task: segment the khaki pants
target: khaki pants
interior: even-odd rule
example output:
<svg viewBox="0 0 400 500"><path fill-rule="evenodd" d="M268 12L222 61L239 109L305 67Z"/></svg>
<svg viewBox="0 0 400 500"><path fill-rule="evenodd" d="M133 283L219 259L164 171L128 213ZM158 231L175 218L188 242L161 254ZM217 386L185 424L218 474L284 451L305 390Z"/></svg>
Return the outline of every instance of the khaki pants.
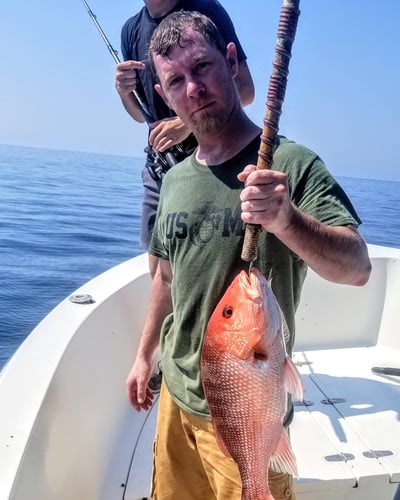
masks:
<svg viewBox="0 0 400 500"><path fill-rule="evenodd" d="M174 403L163 382L160 394L156 438L154 444L154 461L152 491L152 499L157 500L241 500L241 482L239 473L236 463L221 452L215 438L211 422L205 419L190 415ZM275 500L295 500L291 475L269 471L269 485Z"/></svg>

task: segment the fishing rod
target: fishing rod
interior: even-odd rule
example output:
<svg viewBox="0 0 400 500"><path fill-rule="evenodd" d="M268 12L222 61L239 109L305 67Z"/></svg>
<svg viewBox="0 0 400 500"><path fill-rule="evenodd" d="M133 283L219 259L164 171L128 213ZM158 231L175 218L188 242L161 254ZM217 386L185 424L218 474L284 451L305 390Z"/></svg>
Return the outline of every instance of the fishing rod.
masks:
<svg viewBox="0 0 400 500"><path fill-rule="evenodd" d="M275 149L279 126L279 121L286 89L289 64L291 56L291 50L295 36L299 14L299 0L283 0L280 15L273 67L269 83L267 95L266 111L264 116L260 147L258 154L257 169L270 169L273 161L273 154ZM258 238L262 228L261 225L247 223L246 228L241 257L245 262L250 262L250 270L257 257L257 252Z"/></svg>
<svg viewBox="0 0 400 500"><path fill-rule="evenodd" d="M97 19L97 17L90 8L86 0L82 0L85 7L89 15L99 32L102 38L106 45L109 52L113 58L116 64L119 64L121 61L118 56L118 50L114 49L104 32ZM147 123L154 121L150 115L146 105L134 89L132 92L137 100L146 119Z"/></svg>
<svg viewBox="0 0 400 500"><path fill-rule="evenodd" d="M156 166L150 170L151 175L156 179L161 179L162 174L178 162L173 152L169 150L157 153L151 149L154 161ZM90 17L95 25L108 49L108 50L117 65L121 62L118 56L118 51L114 49L99 23L96 16L91 9L86 1L87 0L82 0L85 7ZM155 121L151 115L146 105L138 94L136 90L131 90L140 107L145 119L148 124ZM183 149L179 143L174 147L179 154L183 153Z"/></svg>

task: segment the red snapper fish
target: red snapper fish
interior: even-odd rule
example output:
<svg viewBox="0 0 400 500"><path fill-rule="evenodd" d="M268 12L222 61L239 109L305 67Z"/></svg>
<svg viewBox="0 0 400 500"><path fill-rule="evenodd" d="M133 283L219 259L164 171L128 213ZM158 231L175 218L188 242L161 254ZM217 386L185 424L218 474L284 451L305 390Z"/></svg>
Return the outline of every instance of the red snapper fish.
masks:
<svg viewBox="0 0 400 500"><path fill-rule="evenodd" d="M283 421L287 408L287 391L302 399L303 385L299 374L294 364L287 354L285 346L288 330L281 310L271 287L271 281L267 279L254 267L249 276L244 270L236 276L213 312L208 323L202 348L201 367L202 382L218 444L226 456L232 457L238 466L242 482L242 500L274 500L268 485L268 468L298 476L296 462Z"/></svg>

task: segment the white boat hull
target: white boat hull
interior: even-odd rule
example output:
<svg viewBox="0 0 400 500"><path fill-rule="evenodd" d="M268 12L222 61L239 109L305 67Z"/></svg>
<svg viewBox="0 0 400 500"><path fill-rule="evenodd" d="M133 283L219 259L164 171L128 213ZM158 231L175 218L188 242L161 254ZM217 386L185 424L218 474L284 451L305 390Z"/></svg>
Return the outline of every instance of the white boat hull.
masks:
<svg viewBox="0 0 400 500"><path fill-rule="evenodd" d="M136 413L126 401L124 382L135 355L145 314L150 286L146 255L142 255L110 270L84 285L74 295L89 294L95 302L89 304L78 304L66 299L43 320L25 341L0 374L0 500L133 500L149 496L153 439L156 411ZM296 352L294 356L307 387L305 398L312 406L297 402L291 437L299 468L296 490L297 500L394 500L400 481L400 377L372 374L371 366L400 367L399 301L400 281L400 250L369 246L374 268L370 282L363 288L334 285L309 272L297 318Z"/></svg>

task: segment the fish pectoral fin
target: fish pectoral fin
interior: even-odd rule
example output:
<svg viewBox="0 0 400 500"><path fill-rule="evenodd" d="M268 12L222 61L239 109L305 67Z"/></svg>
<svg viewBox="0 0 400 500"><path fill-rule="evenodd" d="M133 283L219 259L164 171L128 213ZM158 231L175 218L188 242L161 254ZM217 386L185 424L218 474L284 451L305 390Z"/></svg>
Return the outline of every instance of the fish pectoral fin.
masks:
<svg viewBox="0 0 400 500"><path fill-rule="evenodd" d="M294 455L290 444L288 432L286 428L282 428L282 432L276 449L274 454L271 458L270 462L270 466L274 471L284 473L288 473L295 477L298 477L297 465L295 456Z"/></svg>
<svg viewBox="0 0 400 500"><path fill-rule="evenodd" d="M285 360L284 369L284 386L287 391L288 392L296 396L299 400L303 400L303 392L305 391L305 387L299 372L297 368L291 358L287 357Z"/></svg>

